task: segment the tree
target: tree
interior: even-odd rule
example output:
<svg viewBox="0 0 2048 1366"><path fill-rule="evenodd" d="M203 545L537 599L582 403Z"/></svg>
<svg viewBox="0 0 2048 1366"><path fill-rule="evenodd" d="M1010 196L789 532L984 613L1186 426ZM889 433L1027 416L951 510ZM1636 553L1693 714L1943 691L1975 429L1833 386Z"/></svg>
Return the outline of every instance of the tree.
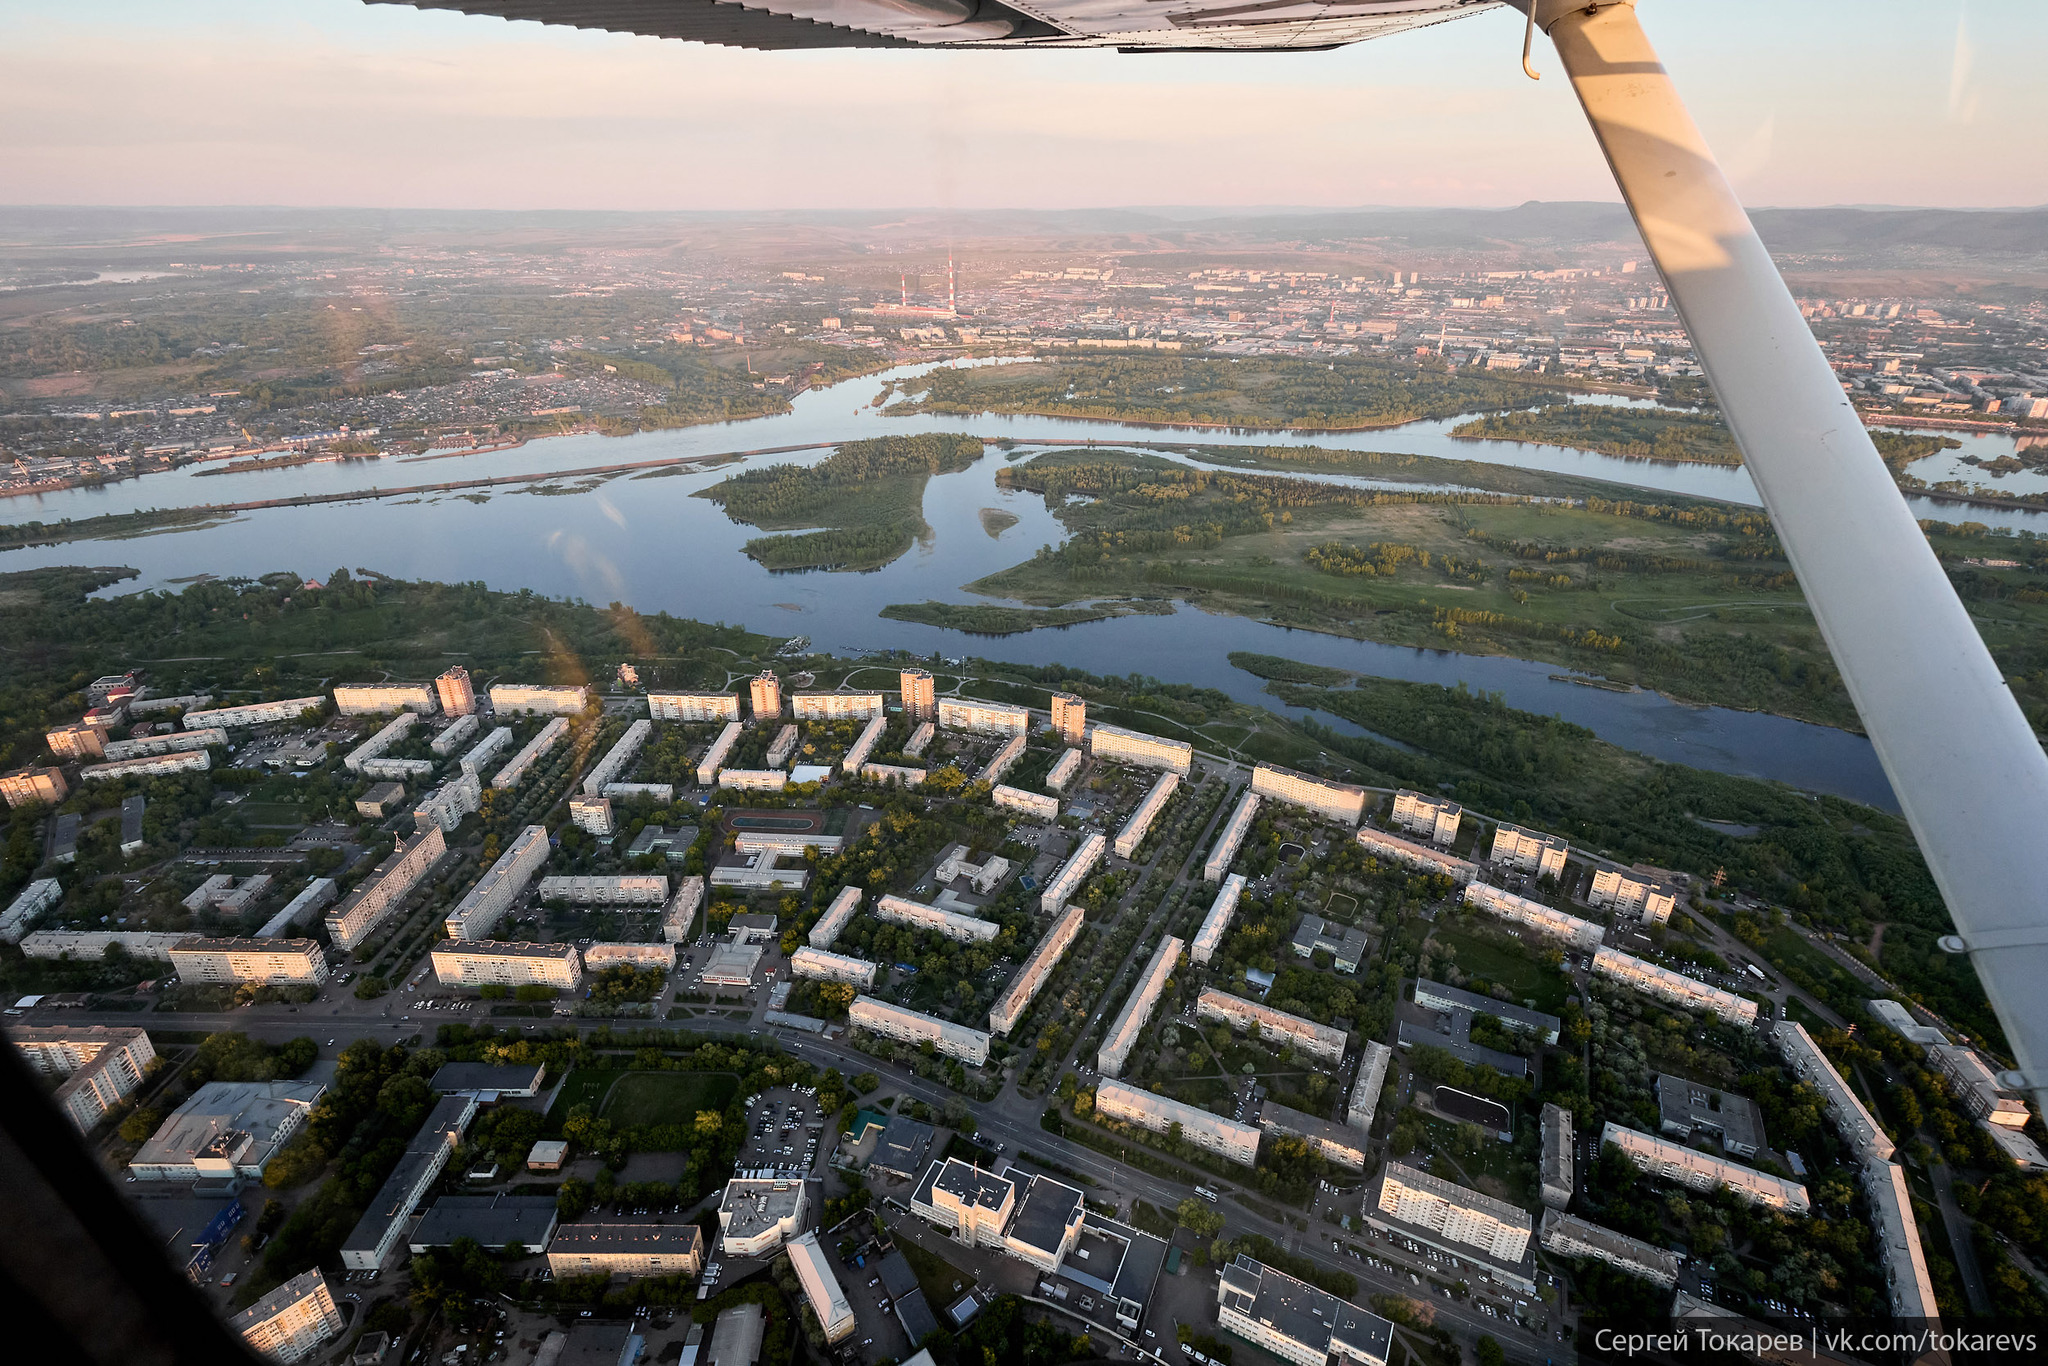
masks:
<svg viewBox="0 0 2048 1366"><path fill-rule="evenodd" d="M1197 1198L1189 1197L1182 1201L1177 1210L1178 1223L1193 1232L1199 1237L1213 1237L1222 1231L1225 1221L1222 1214Z"/></svg>
<svg viewBox="0 0 2048 1366"><path fill-rule="evenodd" d="M130 1114L119 1126L119 1136L125 1142L138 1145L148 1140L163 1121L160 1111L150 1108L141 1108Z"/></svg>
<svg viewBox="0 0 2048 1366"><path fill-rule="evenodd" d="M566 1222L578 1219L589 1209L591 1201L591 1186L580 1178L571 1177L564 1181L558 1191L557 1209L559 1221Z"/></svg>
<svg viewBox="0 0 2048 1366"><path fill-rule="evenodd" d="M1501 1345L1490 1335L1482 1334L1475 1345L1475 1356L1478 1366L1505 1366L1505 1352Z"/></svg>

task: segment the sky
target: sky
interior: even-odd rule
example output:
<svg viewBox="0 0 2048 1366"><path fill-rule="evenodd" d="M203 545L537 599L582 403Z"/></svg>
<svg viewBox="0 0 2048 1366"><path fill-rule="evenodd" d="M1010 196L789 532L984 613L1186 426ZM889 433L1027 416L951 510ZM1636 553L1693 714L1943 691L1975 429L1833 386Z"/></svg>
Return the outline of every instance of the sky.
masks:
<svg viewBox="0 0 2048 1366"><path fill-rule="evenodd" d="M269 205L532 209L1074 208L1116 206L1497 206L1541 199L1618 199L1553 55L1538 47L1536 84L1520 73L1521 15L1501 9L1331 53L1196 56L1099 52L751 52L336 0L0 0L0 202L19 204ZM1640 0L1642 20L1738 189L1751 205L1895 204L1988 207L2048 204L2048 3L2024 0Z"/></svg>

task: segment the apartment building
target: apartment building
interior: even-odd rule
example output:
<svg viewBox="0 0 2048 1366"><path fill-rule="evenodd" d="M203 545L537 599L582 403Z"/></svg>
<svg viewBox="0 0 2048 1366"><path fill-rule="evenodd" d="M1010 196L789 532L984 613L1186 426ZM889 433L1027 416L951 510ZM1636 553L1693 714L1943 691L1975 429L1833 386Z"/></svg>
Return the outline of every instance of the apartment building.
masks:
<svg viewBox="0 0 2048 1366"><path fill-rule="evenodd" d="M839 890L825 912L813 926L808 937L810 947L821 950L829 949L859 909L862 901L863 888L850 883Z"/></svg>
<svg viewBox="0 0 2048 1366"><path fill-rule="evenodd" d="M483 769L494 760L498 753L510 747L514 738L514 732L510 726L496 726L460 759L460 767L464 775L480 782Z"/></svg>
<svg viewBox="0 0 2048 1366"><path fill-rule="evenodd" d="M1553 1104L1545 1104L1541 1112L1541 1151L1539 1167L1539 1190L1541 1203L1552 1210L1561 1210L1567 1207L1575 1190L1574 1159L1574 1125L1571 1113Z"/></svg>
<svg viewBox="0 0 2048 1366"><path fill-rule="evenodd" d="M1366 1164L1367 1135L1360 1130L1286 1107L1269 1100L1262 1104L1258 1118L1260 1128L1266 1133L1299 1139L1334 1164L1356 1171L1363 1171Z"/></svg>
<svg viewBox="0 0 2048 1366"><path fill-rule="evenodd" d="M568 735L568 724L565 717L555 716L507 762L492 779L490 785L494 790L509 790L517 787L538 760Z"/></svg>
<svg viewBox="0 0 2048 1366"><path fill-rule="evenodd" d="M452 716L468 716L476 713L476 697L469 673L464 667L458 665L450 668L434 680L435 693L442 712Z"/></svg>
<svg viewBox="0 0 2048 1366"><path fill-rule="evenodd" d="M1489 857L1491 861L1519 871L1562 879L1570 845L1563 838L1529 830L1506 822L1496 824Z"/></svg>
<svg viewBox="0 0 2048 1366"><path fill-rule="evenodd" d="M616 831L616 822L611 801L607 797L578 794L571 797L569 803L569 819L574 826L602 839L611 836Z"/></svg>
<svg viewBox="0 0 2048 1366"><path fill-rule="evenodd" d="M1558 1206L1544 1210L1539 1233L1540 1246L1560 1257L1600 1260L1628 1274L1669 1289L1677 1284L1679 1261L1675 1254L1628 1236L1561 1212Z"/></svg>
<svg viewBox="0 0 2048 1366"><path fill-rule="evenodd" d="M717 785L720 789L744 791L780 791L788 785L789 776L786 772L775 769L748 769L726 768L718 772Z"/></svg>
<svg viewBox="0 0 2048 1366"><path fill-rule="evenodd" d="M997 785L991 789L991 801L996 807L1013 811L1048 823L1057 820L1060 812L1060 803L1056 797L1043 795L1004 785Z"/></svg>
<svg viewBox="0 0 2048 1366"><path fill-rule="evenodd" d="M1754 1025L1757 1014L1757 1003L1603 946L1596 953L1593 962L1594 970L1654 997L1691 1009L1707 1011L1731 1023Z"/></svg>
<svg viewBox="0 0 2048 1366"><path fill-rule="evenodd" d="M1247 1167L1255 1162L1261 1133L1260 1129L1112 1079L1099 1081L1095 1095L1095 1111L1100 1117L1133 1124L1157 1133L1167 1133L1177 1123L1185 1140Z"/></svg>
<svg viewBox="0 0 2048 1366"><path fill-rule="evenodd" d="M62 802L68 794L68 787L60 769L53 767L25 767L0 775L0 795L11 809L38 803L54 806Z"/></svg>
<svg viewBox="0 0 2048 1366"><path fill-rule="evenodd" d="M675 969L676 945L666 941L649 942L599 942L586 945L581 951L586 971L595 972L611 967L628 966L644 970L650 969L668 973Z"/></svg>
<svg viewBox="0 0 2048 1366"><path fill-rule="evenodd" d="M854 984L864 993L872 988L877 965L867 960L802 945L791 957L790 966L794 977Z"/></svg>
<svg viewBox="0 0 2048 1366"><path fill-rule="evenodd" d="M876 904L874 913L882 920L933 930L959 942L987 942L1000 933L1001 926L994 922L893 896L883 896Z"/></svg>
<svg viewBox="0 0 2048 1366"><path fill-rule="evenodd" d="M1347 1104L1346 1123L1359 1130L1369 1132L1375 1117L1378 1101L1383 1090L1393 1051L1388 1045L1375 1041L1370 1041L1365 1044L1354 1085Z"/></svg>
<svg viewBox="0 0 2048 1366"><path fill-rule="evenodd" d="M1164 739L1139 732L1098 724L1090 732L1090 753L1098 759L1142 767L1162 769L1185 777L1191 772L1193 752L1191 743Z"/></svg>
<svg viewBox="0 0 2048 1366"><path fill-rule="evenodd" d="M1462 821L1462 807L1456 802L1404 789L1397 792L1392 809L1392 819L1400 827L1437 844L1450 845L1455 841Z"/></svg>
<svg viewBox="0 0 2048 1366"><path fill-rule="evenodd" d="M345 716L368 715L403 711L430 714L436 710L436 692L426 684L372 684L368 685L337 685L333 690L336 713Z"/></svg>
<svg viewBox="0 0 2048 1366"><path fill-rule="evenodd" d="M108 734L106 727L79 721L46 731L46 746L57 758L74 760L99 758L104 755Z"/></svg>
<svg viewBox="0 0 2048 1366"><path fill-rule="evenodd" d="M1105 1036L1098 1053L1098 1072L1105 1077L1117 1077L1139 1039L1177 963L1185 942L1173 935L1162 939L1121 1010Z"/></svg>
<svg viewBox="0 0 2048 1366"><path fill-rule="evenodd" d="M899 673L899 684L903 713L907 720L930 721L936 718L937 704L934 677L924 669L904 669Z"/></svg>
<svg viewBox="0 0 2048 1366"><path fill-rule="evenodd" d="M1478 878L1478 869L1475 864L1431 847L1415 843L1367 825L1357 831L1355 837L1361 847L1376 858L1383 859L1427 873L1448 876L1457 884L1471 884Z"/></svg>
<svg viewBox="0 0 2048 1366"><path fill-rule="evenodd" d="M796 724L789 723L782 726L767 750L764 759L765 766L770 769L778 769L784 766L795 753L801 740L801 732Z"/></svg>
<svg viewBox="0 0 2048 1366"><path fill-rule="evenodd" d="M1392 1344L1392 1322L1255 1261L1250 1255L1241 1254L1218 1275L1218 1321L1222 1329L1296 1366L1324 1366L1334 1358L1342 1366L1387 1366Z"/></svg>
<svg viewBox="0 0 2048 1366"><path fill-rule="evenodd" d="M1646 924L1659 925L1667 922L1675 906L1676 894L1674 889L1650 877L1608 868L1595 870L1588 899L1593 906L1611 909L1619 914L1638 915Z"/></svg>
<svg viewBox="0 0 2048 1366"><path fill-rule="evenodd" d="M47 910L61 902L64 894L61 882L54 877L31 881L9 904L4 914L0 914L0 941L19 943L32 926Z"/></svg>
<svg viewBox="0 0 2048 1366"><path fill-rule="evenodd" d="M759 675L749 681L749 694L751 714L756 722L769 719L779 719L782 711L782 690L780 681L773 671L764 669Z"/></svg>
<svg viewBox="0 0 2048 1366"><path fill-rule="evenodd" d="M582 980L582 965L574 944L547 944L492 940L468 941L450 939L433 948L431 958L439 985L473 989L488 985L517 986L536 985L572 991Z"/></svg>
<svg viewBox="0 0 2048 1366"><path fill-rule="evenodd" d="M1780 1019L1773 1027L1771 1036L1788 1065L1800 1079L1820 1092L1831 1120L1839 1134L1852 1145L1861 1160L1885 1162L1893 1157L1896 1147L1847 1082L1798 1022Z"/></svg>
<svg viewBox="0 0 2048 1366"><path fill-rule="evenodd" d="M1555 910L1550 907L1481 882L1474 881L1466 885L1462 899L1469 906L1559 940L1582 952L1594 951L1600 947L1605 931L1600 925Z"/></svg>
<svg viewBox="0 0 2048 1366"><path fill-rule="evenodd" d="M439 789L421 798L414 811L416 826L423 826L430 823L439 826L444 833L456 831L466 814L479 811L481 807L482 784L479 777L465 770L459 777L452 778Z"/></svg>
<svg viewBox="0 0 2048 1366"><path fill-rule="evenodd" d="M1274 1008L1263 1003L1235 996L1213 987L1205 987L1198 998L1196 1012L1199 1018L1222 1021L1238 1033L1246 1032L1255 1024L1262 1041L1279 1042L1320 1060L1333 1063L1342 1061L1347 1041L1345 1032Z"/></svg>
<svg viewBox="0 0 2048 1366"><path fill-rule="evenodd" d="M1046 885L1040 899L1041 909L1055 913L1063 909L1069 899L1078 893L1082 884L1100 861L1108 846L1107 840L1100 833L1090 833L1084 837L1080 844Z"/></svg>
<svg viewBox="0 0 2048 1366"><path fill-rule="evenodd" d="M318 941L306 939L266 939L206 938L193 936L180 941L170 949L170 963L185 983L250 984L273 986L316 986L328 980L328 965Z"/></svg>
<svg viewBox="0 0 2048 1366"><path fill-rule="evenodd" d="M228 1328L240 1335L250 1348L278 1363L293 1363L313 1357L329 1341L344 1332L346 1326L322 1272L315 1268L293 1277L229 1320Z"/></svg>
<svg viewBox="0 0 2048 1366"><path fill-rule="evenodd" d="M662 932L664 940L671 943L680 943L687 939L705 897L706 879L701 874L680 878L673 895L663 912Z"/></svg>
<svg viewBox="0 0 2048 1366"><path fill-rule="evenodd" d="M1752 1204L1793 1214L1806 1214L1810 1208L1808 1193L1802 1185L1664 1139L1628 1129L1609 1120L1602 1129L1602 1146L1615 1146L1648 1173L1698 1191L1726 1189Z"/></svg>
<svg viewBox="0 0 2048 1366"><path fill-rule="evenodd" d="M411 1222L413 1211L434 1185L460 1143L480 1104L476 1093L447 1094L436 1103L341 1248L341 1264L353 1271L377 1271L396 1249Z"/></svg>
<svg viewBox="0 0 2048 1366"><path fill-rule="evenodd" d="M1152 825L1177 790L1180 780L1179 774L1169 771L1162 774L1137 805L1116 836L1112 847L1118 857L1128 859L1133 857Z"/></svg>
<svg viewBox="0 0 2048 1366"><path fill-rule="evenodd" d="M1476 1252L1496 1265L1512 1267L1525 1262L1534 1224L1526 1210L1399 1162L1390 1162L1374 1186L1367 1202L1367 1219L1376 1227L1401 1232L1454 1254L1469 1256Z"/></svg>
<svg viewBox="0 0 2048 1366"><path fill-rule="evenodd" d="M1068 906L1044 936L991 1009L990 1028L993 1034L1007 1035L1018 1023L1061 959L1078 936L1083 926L1084 916L1080 906Z"/></svg>
<svg viewBox="0 0 2048 1366"><path fill-rule="evenodd" d="M737 723L741 718L738 696L732 693L650 693L648 699L651 719L693 723L720 721Z"/></svg>
<svg viewBox="0 0 2048 1366"><path fill-rule="evenodd" d="M631 762L652 734L653 725L651 720L639 719L632 722L603 758L586 776L582 784L582 792L589 796L602 796L607 785L617 781L626 771Z"/></svg>
<svg viewBox="0 0 2048 1366"><path fill-rule="evenodd" d="M820 1245L817 1232L810 1231L787 1241L786 1247L800 1284L828 1344L844 1341L856 1330L855 1314L831 1266L831 1261Z"/></svg>
<svg viewBox="0 0 2048 1366"><path fill-rule="evenodd" d="M1976 1118L1985 1123L2018 1130L2025 1127L2030 1113L2022 1102L2006 1094L1997 1077L1976 1052L1968 1048L1943 1044L1927 1049L1928 1060L1950 1083L1967 1110Z"/></svg>
<svg viewBox="0 0 2048 1366"><path fill-rule="evenodd" d="M1009 736L1026 736L1030 729L1030 714L1027 708L964 698L945 698L937 703L937 724L942 729Z"/></svg>
<svg viewBox="0 0 2048 1366"><path fill-rule="evenodd" d="M797 693L792 698L792 716L798 721L874 720L885 715L885 696L878 692L832 692Z"/></svg>
<svg viewBox="0 0 2048 1366"><path fill-rule="evenodd" d="M887 726L887 718L879 715L868 721L842 759L841 772L849 776L856 774L868 761Z"/></svg>
<svg viewBox="0 0 2048 1366"><path fill-rule="evenodd" d="M1332 821L1355 827L1363 818L1367 795L1363 787L1326 780L1262 762L1254 768L1250 788L1254 794L1307 810Z"/></svg>
<svg viewBox="0 0 2048 1366"><path fill-rule="evenodd" d="M1546 1044L1556 1045L1563 1023L1558 1017L1494 998L1426 979L1418 979L1414 989L1414 1000L1417 1005L1429 1010L1470 1015L1484 1013L1494 1016L1505 1029L1531 1036Z"/></svg>
<svg viewBox="0 0 2048 1366"><path fill-rule="evenodd" d="M1872 1210L1872 1226L1879 1255L1886 1272L1888 1299L1894 1318L1903 1321L1926 1320L1931 1326L1939 1323L1939 1310L1904 1170L1897 1163L1874 1161L1864 1163L1862 1184Z"/></svg>
<svg viewBox="0 0 2048 1366"><path fill-rule="evenodd" d="M727 724L707 749L696 769L696 778L699 786L708 787L713 784L743 732L744 728L737 720Z"/></svg>
<svg viewBox="0 0 2048 1366"><path fill-rule="evenodd" d="M104 757L111 760L128 759L225 746L229 743L227 733L220 729L184 730L118 741L108 741L104 747Z"/></svg>
<svg viewBox="0 0 2048 1366"><path fill-rule="evenodd" d="M444 832L440 824L427 824L393 850L376 869L329 913L326 923L331 942L339 949L353 950L390 917L447 852Z"/></svg>
<svg viewBox="0 0 2048 1366"><path fill-rule="evenodd" d="M1083 762L1083 751L1078 748L1068 748L1049 769L1043 784L1050 793L1062 793L1078 772Z"/></svg>
<svg viewBox="0 0 2048 1366"><path fill-rule="evenodd" d="M1247 880L1241 875L1232 873L1223 881L1190 947L1190 960L1199 965L1208 965L1221 945L1238 905Z"/></svg>
<svg viewBox="0 0 2048 1366"><path fill-rule="evenodd" d="M550 851L549 835L543 825L530 825L523 828L510 845L472 887L445 920L446 931L453 941L485 939L512 905L516 897L546 861Z"/></svg>
<svg viewBox="0 0 2048 1366"><path fill-rule="evenodd" d="M236 729L276 723L296 721L307 712L324 710L327 699L319 695L211 709L186 711L182 719L183 729Z"/></svg>
<svg viewBox="0 0 2048 1366"><path fill-rule="evenodd" d="M527 713L566 717L583 714L592 704L590 689L584 685L554 686L499 684L488 690L493 711L498 714Z"/></svg>
<svg viewBox="0 0 2048 1366"><path fill-rule="evenodd" d="M1052 728L1071 746L1079 746L1083 740L1086 728L1087 705L1084 699L1063 693L1054 693L1051 697L1051 712Z"/></svg>
<svg viewBox="0 0 2048 1366"><path fill-rule="evenodd" d="M1023 736L1012 736L997 752L977 776L977 781L987 782L993 785L999 782L1007 772L1025 752L1026 742Z"/></svg>
<svg viewBox="0 0 2048 1366"><path fill-rule="evenodd" d="M84 765L79 772L83 782L118 781L139 777L163 776L177 773L209 771L211 767L211 754L202 749L153 755Z"/></svg>
<svg viewBox="0 0 2048 1366"><path fill-rule="evenodd" d="M856 998L849 1011L849 1021L855 1027L914 1046L930 1041L938 1052L973 1066L980 1066L987 1061L991 1035L983 1032L863 995Z"/></svg>
<svg viewBox="0 0 2048 1366"><path fill-rule="evenodd" d="M665 874L629 874L601 876L556 876L540 879L537 895L542 902L587 905L661 906L668 898L670 888Z"/></svg>
<svg viewBox="0 0 2048 1366"><path fill-rule="evenodd" d="M24 1026L9 1030L7 1036L34 1070L45 1076L63 1079L53 1098L82 1134L90 1131L109 1110L140 1087L157 1055L146 1030L103 1026L55 1027Z"/></svg>

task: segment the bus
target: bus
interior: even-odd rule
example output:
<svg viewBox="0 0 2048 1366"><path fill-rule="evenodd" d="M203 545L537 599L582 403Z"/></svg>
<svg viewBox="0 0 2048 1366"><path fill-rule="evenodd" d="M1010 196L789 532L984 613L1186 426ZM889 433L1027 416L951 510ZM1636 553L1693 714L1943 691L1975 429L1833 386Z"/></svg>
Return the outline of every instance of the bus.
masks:
<svg viewBox="0 0 2048 1366"><path fill-rule="evenodd" d="M1220 1197L1216 1192L1206 1187L1195 1187L1195 1194L1202 1199L1213 1204L1217 1203Z"/></svg>

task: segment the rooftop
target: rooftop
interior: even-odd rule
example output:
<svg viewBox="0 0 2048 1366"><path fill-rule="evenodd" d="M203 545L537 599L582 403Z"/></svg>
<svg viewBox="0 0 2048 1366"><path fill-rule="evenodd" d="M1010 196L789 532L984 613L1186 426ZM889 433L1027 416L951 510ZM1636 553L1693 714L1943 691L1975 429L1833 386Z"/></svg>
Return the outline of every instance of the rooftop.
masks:
<svg viewBox="0 0 2048 1366"><path fill-rule="evenodd" d="M410 1247L446 1247L460 1238L471 1238L483 1247L494 1251L515 1242L528 1246L546 1246L556 1222L557 1199L545 1196L483 1195L479 1196L449 1195L436 1200L410 1235Z"/></svg>
<svg viewBox="0 0 2048 1366"><path fill-rule="evenodd" d="M764 1311L759 1303L737 1305L721 1312L715 1323L703 1366L751 1366L760 1354L765 1324Z"/></svg>
<svg viewBox="0 0 2048 1366"><path fill-rule="evenodd" d="M1386 1361L1391 1346L1392 1326L1388 1321L1241 1254L1221 1272L1221 1304L1273 1329L1287 1338L1322 1351L1342 1343L1345 1355L1358 1360Z"/></svg>
<svg viewBox="0 0 2048 1366"><path fill-rule="evenodd" d="M935 1132L932 1126L905 1116L893 1116L878 1141L869 1163L885 1171L910 1176L921 1170L930 1151Z"/></svg>
<svg viewBox="0 0 2048 1366"><path fill-rule="evenodd" d="M1511 1026L1518 1025L1547 1039L1556 1037L1562 1026L1559 1017L1424 978L1415 985L1418 999L1424 995L1446 1003L1454 1009L1489 1014Z"/></svg>
<svg viewBox="0 0 2048 1366"><path fill-rule="evenodd" d="M324 1286L324 1278L318 1269L310 1269L292 1278L265 1295L229 1321L229 1327L238 1333L243 1333L315 1293Z"/></svg>
<svg viewBox="0 0 2048 1366"><path fill-rule="evenodd" d="M1764 1128L1756 1107L1751 1100L1683 1078L1659 1073L1654 1081L1662 1125L1685 1131L1701 1127L1719 1135L1725 1147L1755 1151L1764 1147Z"/></svg>
<svg viewBox="0 0 2048 1366"><path fill-rule="evenodd" d="M803 1198L803 1182L794 1180L736 1179L728 1182L722 1199L721 1213L731 1215L724 1223L727 1236L743 1241L760 1234L777 1224L792 1217Z"/></svg>
<svg viewBox="0 0 2048 1366"><path fill-rule="evenodd" d="M506 1066L467 1062L454 1062L443 1065L434 1075L430 1084L435 1092L443 1094L471 1091L501 1092L524 1091L537 1091L545 1077L545 1067L541 1064L514 1065Z"/></svg>
<svg viewBox="0 0 2048 1366"><path fill-rule="evenodd" d="M656 1253L686 1255L694 1251L702 1254L704 1239L702 1230L694 1223L676 1222L663 1216L624 1216L560 1224L556 1229L548 1250L583 1254Z"/></svg>
<svg viewBox="0 0 2048 1366"><path fill-rule="evenodd" d="M200 1087L159 1128L130 1161L133 1167L192 1165L208 1149L220 1150L220 1141L231 1134L245 1135L248 1142L233 1159L240 1166L257 1166L268 1161L282 1129L295 1126L327 1088L316 1082L211 1082Z"/></svg>
<svg viewBox="0 0 2048 1366"><path fill-rule="evenodd" d="M1007 1231L1007 1236L1032 1248L1051 1253L1061 1247L1066 1229L1072 1224L1083 1204L1082 1192L1044 1175L1033 1175Z"/></svg>
<svg viewBox="0 0 2048 1366"><path fill-rule="evenodd" d="M1013 1194L1016 1186L1007 1179L955 1158L949 1158L931 1169L917 1194L929 1203L931 1191L942 1190L964 1205L988 1209L999 1209Z"/></svg>

